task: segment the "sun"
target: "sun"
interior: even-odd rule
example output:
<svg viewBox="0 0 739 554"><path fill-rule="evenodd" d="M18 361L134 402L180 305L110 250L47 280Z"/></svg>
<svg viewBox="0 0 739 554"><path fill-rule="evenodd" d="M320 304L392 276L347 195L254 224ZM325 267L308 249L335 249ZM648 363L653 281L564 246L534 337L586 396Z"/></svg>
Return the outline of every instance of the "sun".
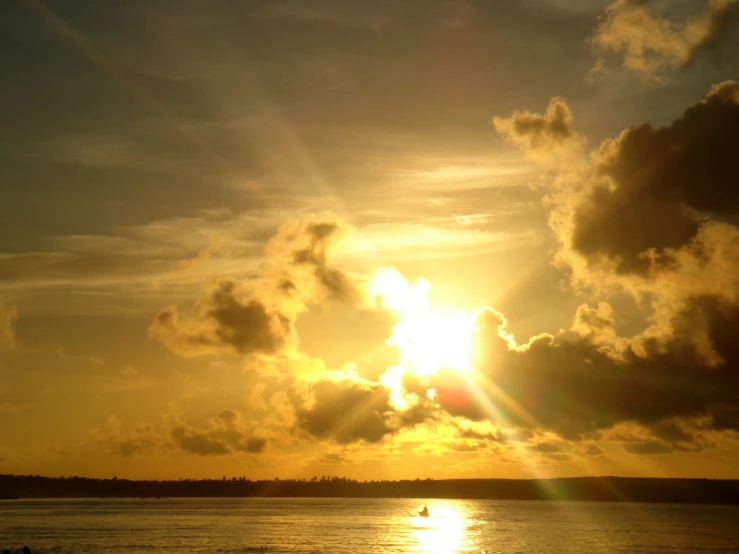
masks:
<svg viewBox="0 0 739 554"><path fill-rule="evenodd" d="M368 284L368 292L374 298L378 298L381 304L398 315L399 319L393 328L388 344L395 346L399 349L401 360L400 365L419 376L433 374L442 369L450 369L462 372L471 372L473 366L475 318L473 314L440 310L434 309L428 296L431 286L423 277L414 283L410 283L395 268L380 268L373 273Z"/></svg>

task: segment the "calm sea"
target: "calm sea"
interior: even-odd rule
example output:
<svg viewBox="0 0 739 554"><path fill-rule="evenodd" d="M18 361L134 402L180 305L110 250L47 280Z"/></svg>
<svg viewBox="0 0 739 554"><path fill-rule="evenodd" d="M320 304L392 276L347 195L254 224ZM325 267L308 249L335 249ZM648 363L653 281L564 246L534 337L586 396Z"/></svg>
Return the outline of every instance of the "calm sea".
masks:
<svg viewBox="0 0 739 554"><path fill-rule="evenodd" d="M260 552L262 547L274 553L407 553L422 552L445 553L462 552L555 554L562 553L674 553L739 552L739 507L566 502L339 499L249 499L45 500L0 501L0 551L28 546L33 554L54 553L93 553L98 554L163 552L182 553L229 553ZM408 516L418 510L427 502L432 517L425 519Z"/></svg>

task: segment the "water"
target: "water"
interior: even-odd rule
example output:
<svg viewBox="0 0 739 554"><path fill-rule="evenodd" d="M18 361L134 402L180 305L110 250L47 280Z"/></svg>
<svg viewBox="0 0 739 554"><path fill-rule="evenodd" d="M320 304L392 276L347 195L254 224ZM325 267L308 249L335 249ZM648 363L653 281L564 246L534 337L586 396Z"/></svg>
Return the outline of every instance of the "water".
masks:
<svg viewBox="0 0 739 554"><path fill-rule="evenodd" d="M626 553L739 553L739 507L568 502L433 500L427 502L432 516L427 519L408 517L422 507L424 501L364 499L251 499L41 500L0 501L0 548L16 549L28 544L33 554L55 553L96 554L169 552L174 553L230 553L259 552L262 546L275 553L473 553L569 554Z"/></svg>

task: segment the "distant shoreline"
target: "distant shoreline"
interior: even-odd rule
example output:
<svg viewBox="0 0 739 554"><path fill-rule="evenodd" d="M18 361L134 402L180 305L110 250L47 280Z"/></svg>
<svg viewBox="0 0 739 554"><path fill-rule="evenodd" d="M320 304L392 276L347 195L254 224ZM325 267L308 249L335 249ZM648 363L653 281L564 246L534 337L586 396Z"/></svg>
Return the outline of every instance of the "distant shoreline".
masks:
<svg viewBox="0 0 739 554"><path fill-rule="evenodd" d="M77 477L54 478L38 476L0 475L0 499L9 500L17 499L132 498L146 499L169 498L229 498L252 497L293 498L353 498L535 500L549 501L554 500L739 505L739 480L705 479L607 477L588 477L545 479L463 479L441 480L359 481L336 477L305 480L251 480L244 477L216 480L155 480L97 479Z"/></svg>

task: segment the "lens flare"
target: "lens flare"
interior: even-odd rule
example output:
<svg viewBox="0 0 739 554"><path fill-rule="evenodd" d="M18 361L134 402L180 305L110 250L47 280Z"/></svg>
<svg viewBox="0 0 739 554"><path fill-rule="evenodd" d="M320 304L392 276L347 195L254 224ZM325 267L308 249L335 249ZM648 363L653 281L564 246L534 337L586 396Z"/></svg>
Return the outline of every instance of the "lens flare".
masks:
<svg viewBox="0 0 739 554"><path fill-rule="evenodd" d="M420 376L434 374L440 369L451 369L462 372L471 372L474 347L475 314L461 312L440 311L434 308L428 296L431 285L422 278L413 283L409 283L402 274L393 268L381 268L374 272L368 283L367 289L372 298L378 298L382 305L396 314L399 318L387 343L398 348L401 355L401 366Z"/></svg>

